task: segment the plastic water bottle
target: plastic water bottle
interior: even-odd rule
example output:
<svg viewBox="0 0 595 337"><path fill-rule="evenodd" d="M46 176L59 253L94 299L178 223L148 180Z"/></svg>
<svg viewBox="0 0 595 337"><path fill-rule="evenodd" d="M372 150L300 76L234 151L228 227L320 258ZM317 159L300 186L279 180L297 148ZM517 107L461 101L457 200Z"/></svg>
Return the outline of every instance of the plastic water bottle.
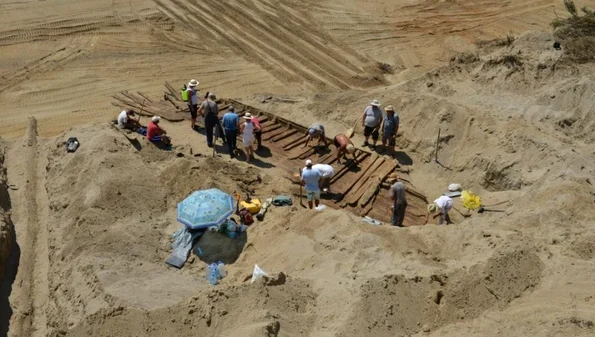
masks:
<svg viewBox="0 0 595 337"><path fill-rule="evenodd" d="M209 280L210 284L215 285L219 284L218 283L218 279L216 270L213 269L210 274Z"/></svg>
<svg viewBox="0 0 595 337"><path fill-rule="evenodd" d="M216 263L212 263L208 265L206 271L206 276L205 274L206 279L210 280L212 274L214 273L215 277L220 278L219 276L219 272L218 267Z"/></svg>
<svg viewBox="0 0 595 337"><path fill-rule="evenodd" d="M210 276L212 272L212 268L210 264L208 265L207 266L205 274L205 277L208 281L210 278Z"/></svg>
<svg viewBox="0 0 595 337"><path fill-rule="evenodd" d="M227 273L224 267L224 263L222 261L218 261L217 263L217 267L219 274L220 278L224 278L227 274Z"/></svg>

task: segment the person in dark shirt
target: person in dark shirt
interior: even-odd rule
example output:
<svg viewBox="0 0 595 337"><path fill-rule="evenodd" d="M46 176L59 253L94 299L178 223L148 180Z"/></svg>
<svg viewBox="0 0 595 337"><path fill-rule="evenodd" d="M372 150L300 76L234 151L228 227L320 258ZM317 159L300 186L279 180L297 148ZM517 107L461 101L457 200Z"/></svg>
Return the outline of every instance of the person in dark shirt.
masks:
<svg viewBox="0 0 595 337"><path fill-rule="evenodd" d="M396 137L399 127L399 116L396 114L391 104L385 108L386 114L383 119L381 128L382 132L382 144L385 149L388 143L388 145L392 152L394 152L396 143Z"/></svg>
<svg viewBox="0 0 595 337"><path fill-rule="evenodd" d="M231 158L234 158L237 149L236 145L239 125L239 118L235 111L234 107L230 105L228 112L224 114L223 119L222 119L225 135L227 142L228 151Z"/></svg>

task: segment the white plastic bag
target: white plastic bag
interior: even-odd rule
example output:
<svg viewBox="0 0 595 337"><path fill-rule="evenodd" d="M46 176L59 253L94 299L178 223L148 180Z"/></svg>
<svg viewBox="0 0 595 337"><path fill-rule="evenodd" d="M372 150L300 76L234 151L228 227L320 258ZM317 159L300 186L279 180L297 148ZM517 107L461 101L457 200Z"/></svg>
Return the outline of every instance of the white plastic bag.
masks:
<svg viewBox="0 0 595 337"><path fill-rule="evenodd" d="M460 184L456 183L452 183L448 186L448 190L451 192L460 191L462 190L462 186Z"/></svg>
<svg viewBox="0 0 595 337"><path fill-rule="evenodd" d="M269 276L267 272L262 269L257 265L255 265L254 268L252 276L251 283L253 283L264 276Z"/></svg>

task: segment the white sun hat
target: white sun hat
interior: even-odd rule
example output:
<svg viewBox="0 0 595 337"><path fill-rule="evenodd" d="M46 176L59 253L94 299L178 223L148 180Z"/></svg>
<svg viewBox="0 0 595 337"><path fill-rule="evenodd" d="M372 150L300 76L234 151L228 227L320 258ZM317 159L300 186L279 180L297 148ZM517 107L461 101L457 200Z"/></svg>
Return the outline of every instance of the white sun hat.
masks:
<svg viewBox="0 0 595 337"><path fill-rule="evenodd" d="M188 86L190 87L194 87L198 86L199 82L195 79L191 79L189 82Z"/></svg>
<svg viewBox="0 0 595 337"><path fill-rule="evenodd" d="M376 100L373 100L370 104L373 106L379 106L381 105L378 100L374 99Z"/></svg>

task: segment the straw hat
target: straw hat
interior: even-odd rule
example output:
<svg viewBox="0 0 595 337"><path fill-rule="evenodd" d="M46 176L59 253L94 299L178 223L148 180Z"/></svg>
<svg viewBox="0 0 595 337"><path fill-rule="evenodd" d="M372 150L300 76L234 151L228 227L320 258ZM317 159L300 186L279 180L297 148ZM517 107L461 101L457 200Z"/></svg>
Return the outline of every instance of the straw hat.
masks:
<svg viewBox="0 0 595 337"><path fill-rule="evenodd" d="M153 116L152 118L152 122L155 123L159 123L160 121L160 117L158 116Z"/></svg>
<svg viewBox="0 0 595 337"><path fill-rule="evenodd" d="M311 167L313 163L312 162L310 159L307 159L305 163L307 167L308 166L309 167L310 165Z"/></svg>
<svg viewBox="0 0 595 337"><path fill-rule="evenodd" d="M372 106L376 106L376 107L380 106L380 105L379 101L375 99L376 100L374 100L370 103Z"/></svg>
<svg viewBox="0 0 595 337"><path fill-rule="evenodd" d="M355 148L354 145L350 144L348 146L347 144L346 150L349 154L353 154L355 152Z"/></svg>
<svg viewBox="0 0 595 337"><path fill-rule="evenodd" d="M253 117L250 113L246 113L243 118L248 120L252 120L253 118Z"/></svg>
<svg viewBox="0 0 595 337"><path fill-rule="evenodd" d="M394 109L392 105L389 105L383 110L388 111L393 111L394 113Z"/></svg>
<svg viewBox="0 0 595 337"><path fill-rule="evenodd" d="M198 86L199 82L195 79L191 79L189 83L188 84L189 87L194 87Z"/></svg>
<svg viewBox="0 0 595 337"><path fill-rule="evenodd" d="M438 208L436 204L434 203L427 205L427 209L428 213L436 213Z"/></svg>

